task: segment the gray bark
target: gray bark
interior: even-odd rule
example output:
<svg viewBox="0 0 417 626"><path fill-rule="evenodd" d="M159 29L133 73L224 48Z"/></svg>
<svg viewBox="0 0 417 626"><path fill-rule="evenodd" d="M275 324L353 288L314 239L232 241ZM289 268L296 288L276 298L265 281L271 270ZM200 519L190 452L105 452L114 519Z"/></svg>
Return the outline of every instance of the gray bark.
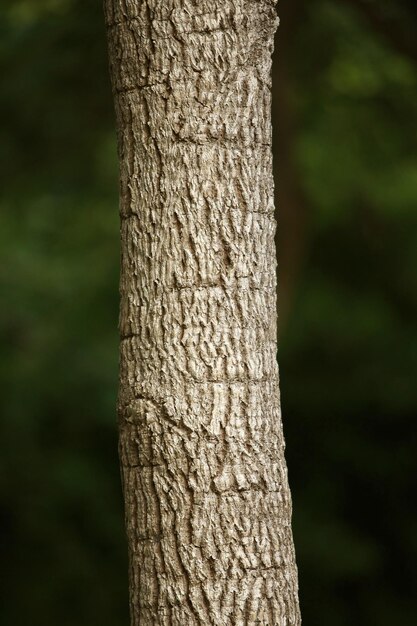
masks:
<svg viewBox="0 0 417 626"><path fill-rule="evenodd" d="M106 0L105 4L111 72L117 117L121 188L120 375L119 407L120 449L130 564L131 625L299 626L297 576L291 529L291 500L288 486L281 421L276 346L276 263L271 141L271 54L277 21L272 0Z"/></svg>

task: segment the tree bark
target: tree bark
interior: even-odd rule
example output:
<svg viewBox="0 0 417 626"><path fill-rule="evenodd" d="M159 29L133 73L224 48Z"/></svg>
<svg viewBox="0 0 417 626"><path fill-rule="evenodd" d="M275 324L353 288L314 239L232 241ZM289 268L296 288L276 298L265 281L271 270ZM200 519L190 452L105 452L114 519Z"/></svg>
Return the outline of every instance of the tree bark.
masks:
<svg viewBox="0 0 417 626"><path fill-rule="evenodd" d="M110 62L117 119L121 190L120 372L119 413L120 451L129 550L131 625L299 626L297 577L291 529L291 504L284 453L276 356L276 285L275 230L271 144L271 55L277 22L273 0L105 0Z"/></svg>

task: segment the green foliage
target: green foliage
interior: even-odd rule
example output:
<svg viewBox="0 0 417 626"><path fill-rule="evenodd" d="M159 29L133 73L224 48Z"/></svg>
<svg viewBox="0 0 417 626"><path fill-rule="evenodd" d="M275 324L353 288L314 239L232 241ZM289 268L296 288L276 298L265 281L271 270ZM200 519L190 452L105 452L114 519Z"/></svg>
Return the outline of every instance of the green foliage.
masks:
<svg viewBox="0 0 417 626"><path fill-rule="evenodd" d="M305 625L413 626L417 546L413 479L416 469L414 414L417 406L417 255L416 62L365 20L356 3L315 0L300 10L289 50L284 55L292 85L292 99L297 127L295 142L297 177L304 191L309 222L303 269L288 325L282 331L280 358L287 453L294 500L294 520ZM115 409L117 389L118 244L117 169L114 124L101 3L90 0L3 0L0 30L0 66L4 83L0 95L2 127L1 156L0 273L2 351L0 361L2 402L0 487L2 498L0 517L4 570L0 622L13 625L112 626L127 624L127 565L117 453ZM392 19L410 33L413 5L402 1ZM280 98L280 85L275 81L275 98Z"/></svg>
<svg viewBox="0 0 417 626"><path fill-rule="evenodd" d="M290 475L293 490L295 537L298 553L304 623L342 626L367 624L412 626L416 617L414 600L416 545L412 539L415 527L412 485L416 470L414 417L417 404L417 272L417 162L415 152L417 107L414 95L417 79L416 62L400 54L358 14L342 3L314 2L298 29L293 48L294 101L300 126L297 141L297 159L301 184L305 187L311 226L303 273L291 317L280 347L283 404Z"/></svg>

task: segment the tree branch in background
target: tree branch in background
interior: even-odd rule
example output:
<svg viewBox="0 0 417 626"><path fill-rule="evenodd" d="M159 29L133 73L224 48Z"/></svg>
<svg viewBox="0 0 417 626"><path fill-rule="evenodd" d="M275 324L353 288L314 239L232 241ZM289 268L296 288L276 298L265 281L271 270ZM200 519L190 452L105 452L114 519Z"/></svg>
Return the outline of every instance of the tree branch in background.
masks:
<svg viewBox="0 0 417 626"><path fill-rule="evenodd" d="M300 22L300 10L296 0L288 0L280 6L279 12L281 23L277 40L277 59L274 66L274 80L276 87L276 95L273 100L273 133L274 161L276 169L277 207L277 244L279 261L278 272L278 329L281 334L287 322L306 250L306 240L308 228L308 217L307 200L303 192L302 183L295 159L294 151L296 134L296 127L291 99L292 86L288 71L291 53L291 46L297 26Z"/></svg>

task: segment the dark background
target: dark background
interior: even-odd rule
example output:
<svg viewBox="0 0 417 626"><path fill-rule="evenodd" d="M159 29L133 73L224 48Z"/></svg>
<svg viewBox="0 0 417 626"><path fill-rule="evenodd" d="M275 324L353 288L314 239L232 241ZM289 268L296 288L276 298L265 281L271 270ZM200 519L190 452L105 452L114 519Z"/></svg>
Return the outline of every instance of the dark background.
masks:
<svg viewBox="0 0 417 626"><path fill-rule="evenodd" d="M294 528L300 576L302 610L306 626L415 626L416 620L417 501L415 487L417 468L417 150L417 55L415 2L379 0L280 0L281 26L277 35L274 71L274 148L277 188L280 301L279 355L288 463L294 503ZM127 626L127 563L118 465L115 409L118 359L118 276L119 266L117 166L113 109L107 67L105 33L100 0L2 0L0 21L1 121L0 253L1 401L0 513L2 564L0 623L15 626Z"/></svg>

